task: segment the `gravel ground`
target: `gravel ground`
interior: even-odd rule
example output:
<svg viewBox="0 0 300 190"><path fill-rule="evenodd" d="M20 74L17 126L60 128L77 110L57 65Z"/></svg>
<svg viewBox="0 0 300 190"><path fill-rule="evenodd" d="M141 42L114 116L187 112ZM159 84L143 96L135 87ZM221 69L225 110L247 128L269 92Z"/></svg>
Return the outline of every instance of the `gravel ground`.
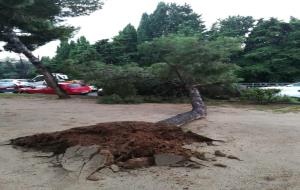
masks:
<svg viewBox="0 0 300 190"><path fill-rule="evenodd" d="M203 151L212 152L219 150L227 154L239 157L242 161L232 160L225 158L218 158L217 163L226 164L226 168L216 167L211 163L207 163L208 167L204 167L200 169L157 167L114 173L106 169L97 174L101 180L95 182L79 179L74 174L69 173L58 167L53 167L48 158L35 157L39 153L31 152L26 152L7 146L0 146L0 190L21 190L25 189L36 190L69 190L102 189L127 190L137 189L154 190L158 189L167 190L179 189L210 190L245 190L261 189L270 190L300 189L300 113L275 113L271 111L260 111L248 106L237 106L224 105L222 106L209 106L207 119L194 122L186 126L189 130L217 139L225 140L225 143L218 143L218 146L198 147ZM56 100L54 97L26 97L0 98L0 142L8 140L12 138L44 132L49 132L110 121L126 121L130 120L154 122L190 109L190 105L180 104L151 104L129 105L105 105L95 104L95 100L74 98L70 100Z"/></svg>

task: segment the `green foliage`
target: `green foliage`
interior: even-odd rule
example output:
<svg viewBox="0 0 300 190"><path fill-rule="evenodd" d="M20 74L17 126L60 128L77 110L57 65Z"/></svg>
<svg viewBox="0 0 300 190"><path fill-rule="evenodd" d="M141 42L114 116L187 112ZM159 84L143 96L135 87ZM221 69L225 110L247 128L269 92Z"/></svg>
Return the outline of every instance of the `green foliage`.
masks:
<svg viewBox="0 0 300 190"><path fill-rule="evenodd" d="M136 83L142 78L144 73L143 68L141 68L135 65L126 65L122 66L110 65L102 65L98 69L92 72L92 74L86 76L88 77L85 79L94 83L98 86L104 89L104 94L107 95L111 95L116 94L123 98L125 97L134 96L137 94Z"/></svg>
<svg viewBox="0 0 300 190"><path fill-rule="evenodd" d="M210 30L207 34L210 39L213 38L213 39L219 37L230 37L239 38L245 40L246 36L254 26L255 20L250 16L242 16L236 15L238 16L230 16L227 18L218 20L216 23L214 23Z"/></svg>
<svg viewBox="0 0 300 190"><path fill-rule="evenodd" d="M160 70L164 70L161 73L161 77L170 80L176 79L185 84L186 85L194 85L198 84L202 85L214 83L228 83L236 81L237 79L234 74L237 67L233 64L226 63L226 61L230 55L225 49L220 52L220 48L216 48L216 41L202 41L195 37L170 36L156 39L152 42L145 43L143 47L145 52L148 49L157 51L160 56L160 60L165 63L160 65ZM235 49L233 48L228 48L228 50Z"/></svg>
<svg viewBox="0 0 300 190"><path fill-rule="evenodd" d="M151 103L189 103L190 101L188 97L183 97L177 98L179 97L173 97L155 96L138 96L140 95L135 96L131 96L125 97L123 98L116 94L111 94L113 95L109 95L103 96L98 98L97 102L100 104L132 104Z"/></svg>
<svg viewBox="0 0 300 190"><path fill-rule="evenodd" d="M223 99L223 100L228 99L235 97L240 97L241 93L241 90L238 84L237 83L233 83L231 84L215 85L211 85L200 87L200 91L203 96L207 98L220 99L220 100Z"/></svg>
<svg viewBox="0 0 300 190"><path fill-rule="evenodd" d="M246 82L296 82L300 80L300 41L300 20L293 18L287 23L287 22L280 21L274 18L267 20L259 20L256 26L247 39L245 49L239 61L242 68L240 72L240 76L245 79Z"/></svg>
<svg viewBox="0 0 300 190"><path fill-rule="evenodd" d="M21 59L19 60L9 59L7 59L3 61L0 61L0 79L3 78L16 78L21 79L30 78L36 75L35 70L31 64L26 61Z"/></svg>
<svg viewBox="0 0 300 190"><path fill-rule="evenodd" d="M118 35L114 37L112 42L111 42L107 39L101 40L95 43L93 46L96 50L102 61L108 64L126 64L130 63L137 62L138 57L137 52L137 32L135 28L130 24L129 24L121 31L120 31Z"/></svg>
<svg viewBox="0 0 300 190"><path fill-rule="evenodd" d="M140 67L134 64L129 64L125 65L102 65L101 67L87 75L85 79L91 83L95 84L99 87L103 88L104 94L109 95L116 94L123 98L133 96L139 95L146 96L154 96L175 97L184 96L185 92L178 81L170 81L160 78L161 72L160 68L160 64L155 64L150 67Z"/></svg>
<svg viewBox="0 0 300 190"><path fill-rule="evenodd" d="M138 39L139 43L152 40L152 39L171 34L175 34L193 35L196 33L201 33L206 29L201 19L201 15L196 14L191 8L189 4L180 5L174 4L176 3L167 4L163 2L160 2L156 9L153 13L149 15L145 13L143 15L138 28Z"/></svg>
<svg viewBox="0 0 300 190"><path fill-rule="evenodd" d="M293 98L285 96L278 96L278 93L281 91L278 89L266 89L250 88L252 89L248 89L242 90L241 97L242 100L245 100L261 104L276 103L292 103L299 102L294 98Z"/></svg>
<svg viewBox="0 0 300 190"><path fill-rule="evenodd" d="M131 96L123 97L123 98L116 94L112 94L112 95L100 97L98 100L98 103L103 104L139 104L144 102L143 98L139 96Z"/></svg>
<svg viewBox="0 0 300 190"><path fill-rule="evenodd" d="M27 47L32 50L50 41L58 39L66 39L70 37L75 28L70 26L64 26L58 23L64 20L65 17L70 17L90 14L92 12L102 7L102 2L95 0L26 0L20 0L14 1L0 0L0 41L8 42L8 40L4 34L9 30L13 29L18 31L18 36ZM5 50L11 50L17 53L19 52L18 47L15 47L11 44L5 44Z"/></svg>
<svg viewBox="0 0 300 190"><path fill-rule="evenodd" d="M104 94L108 96L116 94L123 99L127 97L132 97L137 95L146 96L173 97L182 97L187 95L186 89L186 85L203 85L219 83L231 83L237 80L234 74L236 66L230 63L228 58L231 54L226 51L232 51L236 48L236 44L231 41L227 45L225 50L217 47L218 42L214 41L201 41L196 37L172 36L166 37L158 38L151 42L145 42L142 46L146 49L155 49L161 55L157 60L162 63L153 63L146 67L141 67L135 64L115 65L102 65L88 74L86 80L96 84L104 90Z"/></svg>
<svg viewBox="0 0 300 190"><path fill-rule="evenodd" d="M128 24L119 34L113 38L112 46L112 50L114 58L116 59L116 63L127 63L136 62L137 60L137 32L135 28L130 24Z"/></svg>
<svg viewBox="0 0 300 190"><path fill-rule="evenodd" d="M85 37L80 37L76 42L72 41L69 43L65 41L61 43L61 44L57 49L57 55L51 60L45 64L49 67L52 72L60 72L68 74L72 78L83 79L87 73L91 72L92 70L96 70L102 64L100 55L96 51L95 47L90 44Z"/></svg>

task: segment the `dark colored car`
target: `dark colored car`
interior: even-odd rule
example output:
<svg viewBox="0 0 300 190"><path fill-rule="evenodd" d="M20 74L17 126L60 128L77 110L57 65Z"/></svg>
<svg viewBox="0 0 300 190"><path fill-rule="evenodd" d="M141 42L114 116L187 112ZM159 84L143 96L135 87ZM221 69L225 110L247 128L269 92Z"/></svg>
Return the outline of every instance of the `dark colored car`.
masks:
<svg viewBox="0 0 300 190"><path fill-rule="evenodd" d="M17 93L18 88L19 87L15 84L11 82L0 82L0 93L11 92L15 93L16 91Z"/></svg>

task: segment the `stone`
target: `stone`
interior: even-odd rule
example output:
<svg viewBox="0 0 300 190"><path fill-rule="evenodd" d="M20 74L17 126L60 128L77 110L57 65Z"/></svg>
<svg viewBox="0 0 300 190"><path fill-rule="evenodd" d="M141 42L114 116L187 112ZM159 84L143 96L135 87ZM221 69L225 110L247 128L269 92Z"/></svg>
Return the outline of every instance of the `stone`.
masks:
<svg viewBox="0 0 300 190"><path fill-rule="evenodd" d="M190 157L190 159L189 160L203 166L206 166L209 167L203 163L203 161L195 157Z"/></svg>
<svg viewBox="0 0 300 190"><path fill-rule="evenodd" d="M227 158L232 159L238 160L241 161L243 161L237 157L232 155L228 155Z"/></svg>
<svg viewBox="0 0 300 190"><path fill-rule="evenodd" d="M194 152L193 155L197 158L204 161L211 161L215 159L215 155L212 154L208 152Z"/></svg>
<svg viewBox="0 0 300 190"><path fill-rule="evenodd" d="M81 171L83 166L99 151L99 147L94 145L95 146L85 146L87 147L81 146L76 146L68 148L65 153L62 157L60 162L61 162L62 167L67 170L72 172L76 172Z"/></svg>
<svg viewBox="0 0 300 190"><path fill-rule="evenodd" d="M174 165L187 159L183 156L169 153L163 153L161 154L155 154L154 157L154 161L157 166L169 166Z"/></svg>
<svg viewBox="0 0 300 190"><path fill-rule="evenodd" d="M100 180L97 176L93 175L91 175L85 178L88 180L93 181L99 181Z"/></svg>
<svg viewBox="0 0 300 190"><path fill-rule="evenodd" d="M148 157L139 157L141 158L136 158L130 159L125 162L119 162L119 165L127 169L132 169L146 167L153 165L153 159L152 159Z"/></svg>
<svg viewBox="0 0 300 190"><path fill-rule="evenodd" d="M216 150L215 153L216 156L221 157L226 157L226 154L221 152L220 150Z"/></svg>
<svg viewBox="0 0 300 190"><path fill-rule="evenodd" d="M99 154L95 154L90 160L86 161L86 162L82 168L80 175L85 176L89 176L93 174L100 169L104 167L105 167L106 163L106 156Z"/></svg>
<svg viewBox="0 0 300 190"><path fill-rule="evenodd" d="M224 168L228 167L225 165L220 163L216 163L216 164L213 165L215 166Z"/></svg>
<svg viewBox="0 0 300 190"><path fill-rule="evenodd" d="M184 161L183 164L184 167L189 167L190 168L197 169L201 168L200 164L194 162L188 161Z"/></svg>
<svg viewBox="0 0 300 190"><path fill-rule="evenodd" d="M119 172L120 170L119 166L118 166L114 164L113 163L110 167L110 169L114 172Z"/></svg>

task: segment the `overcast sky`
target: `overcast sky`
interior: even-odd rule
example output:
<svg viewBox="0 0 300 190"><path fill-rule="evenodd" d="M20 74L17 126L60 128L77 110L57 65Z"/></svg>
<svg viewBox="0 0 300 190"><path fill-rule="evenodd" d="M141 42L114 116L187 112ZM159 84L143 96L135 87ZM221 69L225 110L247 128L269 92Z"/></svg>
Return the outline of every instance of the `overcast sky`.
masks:
<svg viewBox="0 0 300 190"><path fill-rule="evenodd" d="M84 35L89 41L94 42L101 39L113 37L129 23L130 23L137 27L139 23L141 16L144 12L151 13L154 11L157 5L162 0L104 0L104 5L102 9L89 16L74 18L68 20L68 24L82 28L75 34L75 38ZM207 26L208 27L218 19L221 18L225 18L231 15L253 16L255 18L263 18L276 17L283 20L288 20L291 15L300 19L300 13L299 9L300 5L300 0L166 0L163 2L174 2L178 4L182 4L186 3L190 4L195 12L202 15L202 18ZM58 42L52 42L36 50L35 54L39 56L51 56L55 55L56 46L58 45ZM11 54L0 52L0 59L11 55Z"/></svg>

